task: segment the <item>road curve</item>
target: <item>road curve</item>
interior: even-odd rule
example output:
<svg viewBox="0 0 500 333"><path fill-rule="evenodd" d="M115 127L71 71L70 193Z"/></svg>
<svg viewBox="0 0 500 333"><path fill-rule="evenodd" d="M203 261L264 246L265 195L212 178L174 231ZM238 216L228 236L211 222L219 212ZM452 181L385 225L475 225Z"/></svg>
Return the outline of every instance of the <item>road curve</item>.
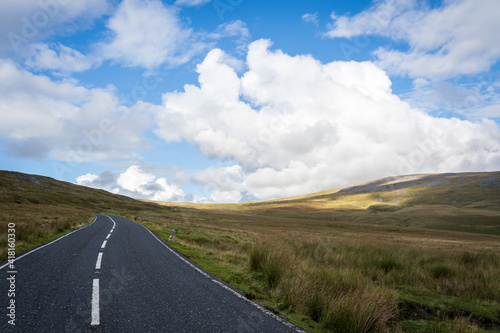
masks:
<svg viewBox="0 0 500 333"><path fill-rule="evenodd" d="M97 214L93 223L15 261L15 273L11 274L4 262L0 264L0 289L1 311L0 332L211 332L300 332L301 330L249 301L231 288L205 272L178 254L143 226L118 216L106 216ZM8 308L14 298L15 304L15 321L7 315L13 311ZM13 281L7 279L13 275L15 279L15 295L9 294Z"/></svg>

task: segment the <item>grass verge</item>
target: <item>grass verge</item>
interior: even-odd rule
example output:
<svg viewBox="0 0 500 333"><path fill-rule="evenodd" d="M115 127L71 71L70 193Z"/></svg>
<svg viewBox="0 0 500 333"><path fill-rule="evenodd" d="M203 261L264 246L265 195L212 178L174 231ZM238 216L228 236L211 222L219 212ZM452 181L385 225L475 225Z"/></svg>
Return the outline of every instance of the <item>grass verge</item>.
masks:
<svg viewBox="0 0 500 333"><path fill-rule="evenodd" d="M79 227L92 222L94 218L93 214L83 210L46 205L34 204L26 204L16 205L16 209L13 209L7 205L0 203L0 209L3 213L0 217L0 261L7 259L7 234L8 224L12 222L15 223L16 244L16 254L26 251L37 246L42 245Z"/></svg>
<svg viewBox="0 0 500 333"><path fill-rule="evenodd" d="M148 227L166 240L172 235L177 238L169 244L211 273L244 292L250 298L307 330L314 332L465 332L499 331L500 326L500 281L495 277L500 275L500 258L497 252L479 247L464 234L457 233L439 243L435 238L425 240L422 234L429 231L412 230L399 235L405 238L405 245L385 239L367 242L363 235L350 232L353 224L339 225L338 229L318 234L318 229L308 229L297 221L287 220L287 224L274 217L262 222L263 217L236 216L232 213L179 211L168 216L129 216ZM454 246L442 245L454 241ZM438 313L441 318L436 327ZM387 231L381 228L380 236ZM378 234L371 229L372 237Z"/></svg>

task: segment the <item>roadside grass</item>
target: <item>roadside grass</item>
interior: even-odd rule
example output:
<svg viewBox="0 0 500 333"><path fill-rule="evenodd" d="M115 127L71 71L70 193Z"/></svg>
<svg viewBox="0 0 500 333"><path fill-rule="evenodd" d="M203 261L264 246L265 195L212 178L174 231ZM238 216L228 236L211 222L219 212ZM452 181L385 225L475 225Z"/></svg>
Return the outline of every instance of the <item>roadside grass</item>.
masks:
<svg viewBox="0 0 500 333"><path fill-rule="evenodd" d="M177 238L169 244L208 271L241 290L250 298L311 332L435 332L435 320L439 312L442 318L437 332L480 332L484 329L496 330L500 329L500 260L500 243L498 237L456 232L433 231L425 229L367 225L348 222L336 222L332 228L331 222L294 219L277 215L270 217L239 212L233 209L224 209L219 205L196 210L178 207L167 215L129 216L154 231L166 241L172 234ZM465 328L458 330L459 322Z"/></svg>
<svg viewBox="0 0 500 333"><path fill-rule="evenodd" d="M437 333L435 332L444 333L486 333L492 331L487 331L480 328L476 325L471 322L469 317L458 317L451 320L446 318L444 321L425 321L421 320L417 321L403 321L399 323L398 328L398 332L411 333Z"/></svg>
<svg viewBox="0 0 500 333"><path fill-rule="evenodd" d="M12 222L15 223L16 245L16 253L20 253L32 248L43 244L53 239L71 231L85 224L92 222L94 216L87 211L77 209L38 204L17 204L14 206L0 203L0 209L3 213L0 217L0 262L7 258L7 225Z"/></svg>
<svg viewBox="0 0 500 333"><path fill-rule="evenodd" d="M250 255L250 268L264 273L267 284L270 289L277 289L288 304L311 316L313 320L322 322L326 328L337 328L341 331L358 332L384 332L398 317L398 298L400 308L405 308L407 285L424 290L431 299L419 298L413 304L432 313L440 309L445 314L454 318L464 311L471 315L472 320L488 326L498 326L500 322L498 317L500 306L497 302L500 297L500 279L499 256L491 254L472 254L460 251L442 252L409 250L405 248L382 243L365 245L346 245L323 238L303 240L286 239L282 241L270 240L255 244ZM442 295L449 301L438 306L431 302Z"/></svg>

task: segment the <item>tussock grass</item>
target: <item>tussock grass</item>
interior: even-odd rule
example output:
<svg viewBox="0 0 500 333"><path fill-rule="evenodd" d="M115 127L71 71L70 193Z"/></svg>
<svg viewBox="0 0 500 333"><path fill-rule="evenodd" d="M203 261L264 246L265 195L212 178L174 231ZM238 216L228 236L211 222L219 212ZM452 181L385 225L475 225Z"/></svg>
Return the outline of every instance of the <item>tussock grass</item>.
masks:
<svg viewBox="0 0 500 333"><path fill-rule="evenodd" d="M478 327L472 323L471 322L471 318L472 316L465 317L463 316L462 316L454 318L451 322L452 323L447 323L449 327L449 332L458 333L473 333L478 332L480 331Z"/></svg>
<svg viewBox="0 0 500 333"><path fill-rule="evenodd" d="M287 305L294 307L307 314L314 320L323 323L324 327L331 329L337 328L341 332L385 332L398 316L398 286L408 285L446 295L490 302L496 302L500 296L500 280L491 278L500 273L498 255L450 251L437 254L432 251L418 251L385 244L354 245L350 244L342 244L326 237L311 237L307 240L286 239L282 240L266 240L255 243L249 254L249 269L263 273L268 287L281 295ZM471 264L476 265L475 271L470 269Z"/></svg>
<svg viewBox="0 0 500 333"><path fill-rule="evenodd" d="M56 207L48 205L34 204L21 204L17 205L15 210L8 205L0 203L0 209L3 213L0 217L0 261L7 259L7 225L12 222L15 223L16 245L16 253L19 253L35 246L40 245L75 228L93 220L93 214L82 210L64 207Z"/></svg>
<svg viewBox="0 0 500 333"><path fill-rule="evenodd" d="M386 332L388 329L388 324L396 318L397 312L397 293L386 290L372 289L357 289L352 291L347 292L336 295L326 306L327 312L326 317L324 320L326 328L341 332Z"/></svg>
<svg viewBox="0 0 500 333"><path fill-rule="evenodd" d="M461 315L451 319L437 317L434 322L418 321L406 321L402 322L396 331L398 333L461 333L475 333L498 332L498 331L483 330L473 323L470 316L465 316Z"/></svg>

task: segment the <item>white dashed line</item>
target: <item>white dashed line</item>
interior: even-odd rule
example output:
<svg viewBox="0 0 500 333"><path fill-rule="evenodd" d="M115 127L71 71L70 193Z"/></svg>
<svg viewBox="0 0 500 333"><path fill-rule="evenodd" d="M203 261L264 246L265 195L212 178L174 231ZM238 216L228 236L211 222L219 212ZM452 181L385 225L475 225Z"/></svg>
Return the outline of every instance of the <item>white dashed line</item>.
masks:
<svg viewBox="0 0 500 333"><path fill-rule="evenodd" d="M101 251L98 255L98 256L95 268L97 270L101 268L101 263L103 254Z"/></svg>
<svg viewBox="0 0 500 333"><path fill-rule="evenodd" d="M100 319L99 298L99 279L93 279L92 299L91 308L91 326L96 326L100 324Z"/></svg>
<svg viewBox="0 0 500 333"><path fill-rule="evenodd" d="M99 278L94 278L93 281L92 297L91 306L91 326L96 326L100 325L100 319L99 296ZM113 227L103 242L101 246L101 251L107 246L107 241L110 237L117 223L110 217L106 216L110 218L113 223ZM99 252L98 255L95 267L96 271L101 269L101 264L102 260L103 252Z"/></svg>

